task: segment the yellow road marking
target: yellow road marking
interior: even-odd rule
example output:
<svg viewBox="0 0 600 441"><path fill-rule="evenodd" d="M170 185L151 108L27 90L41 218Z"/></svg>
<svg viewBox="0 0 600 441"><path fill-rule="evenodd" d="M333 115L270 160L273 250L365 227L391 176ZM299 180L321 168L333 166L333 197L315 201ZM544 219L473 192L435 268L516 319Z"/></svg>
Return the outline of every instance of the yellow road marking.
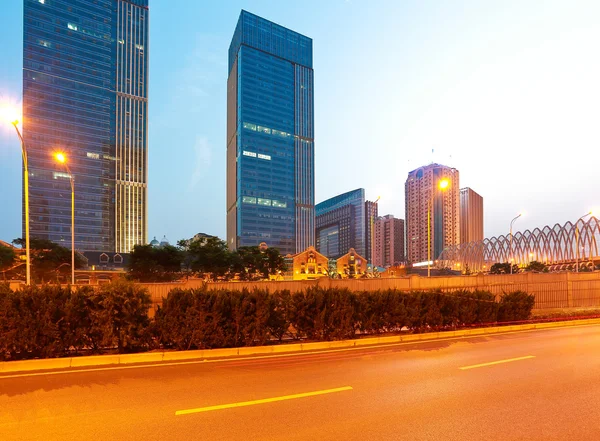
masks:
<svg viewBox="0 0 600 441"><path fill-rule="evenodd" d="M535 358L535 356L530 355L528 356L508 359L491 362L468 366L458 368L461 370L466 370L483 367L500 364L506 363L523 360Z"/></svg>
<svg viewBox="0 0 600 441"><path fill-rule="evenodd" d="M204 412L218 410L241 407L256 405L308 397L353 390L352 386L346 386L344 387L315 391L290 395L269 398L249 401L225 404L184 410L175 411L175 415L183 415Z"/></svg>

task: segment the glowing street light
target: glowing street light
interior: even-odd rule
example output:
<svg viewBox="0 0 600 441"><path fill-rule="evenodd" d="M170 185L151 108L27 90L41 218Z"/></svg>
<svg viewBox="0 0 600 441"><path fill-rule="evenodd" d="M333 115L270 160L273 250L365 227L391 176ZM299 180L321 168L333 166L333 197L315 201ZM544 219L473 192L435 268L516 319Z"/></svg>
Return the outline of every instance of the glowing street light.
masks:
<svg viewBox="0 0 600 441"><path fill-rule="evenodd" d="M594 212L590 211L582 216L578 219L575 225L576 245L576 272L579 272L579 255L580 251L579 244L579 230L578 226L579 222L584 220L585 218L589 216L593 216ZM591 251L590 249L590 253L591 255Z"/></svg>
<svg viewBox="0 0 600 441"><path fill-rule="evenodd" d="M30 249L29 202L29 184L28 161L28 156L24 140L18 127L19 121L19 113L16 107L12 106L7 103L2 103L0 106L0 119L13 125L20 140L21 144L23 163L24 185L24 195L25 199L24 203L25 217L25 236L26 258L26 284L31 285Z"/></svg>
<svg viewBox="0 0 600 441"><path fill-rule="evenodd" d="M428 272L427 276L430 277L431 261L431 214L434 196L433 191L429 200L427 217L428 239L427 238L428 244L428 256L427 260ZM440 190L444 191L449 187L450 183L448 179L444 178L439 181L437 186Z"/></svg>
<svg viewBox="0 0 600 441"><path fill-rule="evenodd" d="M513 241L513 225L516 220L523 216L523 213L521 212L513 219L512 220L510 224L510 246L509 244L510 250L510 257L511 255L510 262L510 274L514 273L513 272L513 269L514 259L512 243Z"/></svg>
<svg viewBox="0 0 600 441"><path fill-rule="evenodd" d="M71 284L75 286L75 235L74 231L75 227L75 201L74 180L73 176L68 165L67 157L63 152L58 152L53 155L57 162L64 165L69 175L71 188L71 215L72 219L71 226Z"/></svg>

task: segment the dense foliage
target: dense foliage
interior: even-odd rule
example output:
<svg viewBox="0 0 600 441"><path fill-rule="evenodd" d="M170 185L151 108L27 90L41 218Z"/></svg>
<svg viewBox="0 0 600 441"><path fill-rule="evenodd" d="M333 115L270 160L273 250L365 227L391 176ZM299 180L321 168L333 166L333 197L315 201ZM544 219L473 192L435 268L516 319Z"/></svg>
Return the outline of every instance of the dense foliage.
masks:
<svg viewBox="0 0 600 441"><path fill-rule="evenodd" d="M121 352L134 352L148 347L150 340L150 323L148 312L151 302L146 290L131 283L119 281L101 286L96 290L89 287L81 287L75 291L55 285L49 285L25 287L13 293L6 284L0 284L0 360L34 358L55 357L87 350L97 353L104 349L114 348Z"/></svg>
<svg viewBox="0 0 600 441"><path fill-rule="evenodd" d="M286 291L246 290L236 291L195 289L189 290L175 289L170 292L152 320L148 316L150 298L144 289L130 282L117 281L97 288L84 287L74 290L49 285L26 287L14 293L5 285L0 285L0 360L63 356L84 351L98 353L103 351L136 352L158 347L179 349L212 348L260 345L284 339L332 340L352 338L359 334L374 334L403 331L412 332L436 331L499 322L509 322L529 319L535 298L523 292L507 293L496 302L494 295L486 291L444 293L440 291L406 293L394 290L367 292L353 292L343 289L324 289L316 287L297 293Z"/></svg>
<svg viewBox="0 0 600 441"><path fill-rule="evenodd" d="M57 282L66 283L70 281L71 271L71 250L48 240L43 239L31 238L30 243L31 265L31 277L33 281L41 283L48 282ZM25 265L21 265L7 272L7 278L25 280L26 269ZM81 268L85 265L85 260L79 253L75 253L75 266L77 270ZM14 239L13 243L25 249L25 239Z"/></svg>
<svg viewBox="0 0 600 441"><path fill-rule="evenodd" d="M185 276L198 276L210 280L230 280L235 278L241 280L263 280L282 273L286 268L283 256L276 248L241 247L234 251L229 251L225 242L216 237L207 237L200 240L181 240L176 247L170 245L155 247L148 245L136 245L132 251L127 269L129 278L141 282L166 282L179 279Z"/></svg>

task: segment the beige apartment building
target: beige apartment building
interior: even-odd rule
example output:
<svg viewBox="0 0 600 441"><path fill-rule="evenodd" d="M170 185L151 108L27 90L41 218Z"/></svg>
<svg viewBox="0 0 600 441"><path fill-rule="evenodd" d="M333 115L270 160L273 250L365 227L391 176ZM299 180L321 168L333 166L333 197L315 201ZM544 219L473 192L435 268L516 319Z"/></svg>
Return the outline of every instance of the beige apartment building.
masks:
<svg viewBox="0 0 600 441"><path fill-rule="evenodd" d="M410 172L405 183L405 204L407 259L412 264L423 262L427 262L429 243L431 250L431 260L435 260L446 247L460 244L460 198L459 171L454 168L434 163L416 169ZM429 222L430 240L428 240L428 212L429 214Z"/></svg>

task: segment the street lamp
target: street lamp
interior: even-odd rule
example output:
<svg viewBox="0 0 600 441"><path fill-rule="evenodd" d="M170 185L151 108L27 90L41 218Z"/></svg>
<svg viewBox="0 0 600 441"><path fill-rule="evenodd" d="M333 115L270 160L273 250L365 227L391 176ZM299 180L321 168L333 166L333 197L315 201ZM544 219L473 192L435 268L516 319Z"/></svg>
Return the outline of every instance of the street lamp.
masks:
<svg viewBox="0 0 600 441"><path fill-rule="evenodd" d="M514 273L513 272L513 265L514 259L512 243L513 241L513 225L516 220L520 218L523 214L524 213L520 213L511 221L510 226L510 246L509 244L510 250L510 257L511 255L510 262L510 274Z"/></svg>
<svg viewBox="0 0 600 441"><path fill-rule="evenodd" d="M4 104L0 110L1 117L14 126L21 143L23 163L24 185L24 193L25 199L24 203L25 217L25 236L26 258L26 284L31 285L30 244L29 193L29 184L28 157L26 147L23 137L18 127L19 121L16 110Z"/></svg>
<svg viewBox="0 0 600 441"><path fill-rule="evenodd" d="M592 210L582 216L578 219L575 225L576 245L576 272L579 272L579 255L580 251L579 244L579 234L578 223L587 217L593 215L593 214Z"/></svg>
<svg viewBox="0 0 600 441"><path fill-rule="evenodd" d="M428 270L427 277L430 277L431 261L431 214L434 194L433 193L433 186L432 188L432 193L429 199L428 210L427 214L428 242L428 251L427 264ZM438 188L443 191L447 189L450 185L449 180L444 178L438 182Z"/></svg>
<svg viewBox="0 0 600 441"><path fill-rule="evenodd" d="M69 175L71 188L71 215L72 219L71 226L71 284L75 286L75 235L74 231L75 225L75 201L74 180L73 176L68 165L67 158L64 153L59 152L54 154L54 157L57 162L64 165Z"/></svg>

